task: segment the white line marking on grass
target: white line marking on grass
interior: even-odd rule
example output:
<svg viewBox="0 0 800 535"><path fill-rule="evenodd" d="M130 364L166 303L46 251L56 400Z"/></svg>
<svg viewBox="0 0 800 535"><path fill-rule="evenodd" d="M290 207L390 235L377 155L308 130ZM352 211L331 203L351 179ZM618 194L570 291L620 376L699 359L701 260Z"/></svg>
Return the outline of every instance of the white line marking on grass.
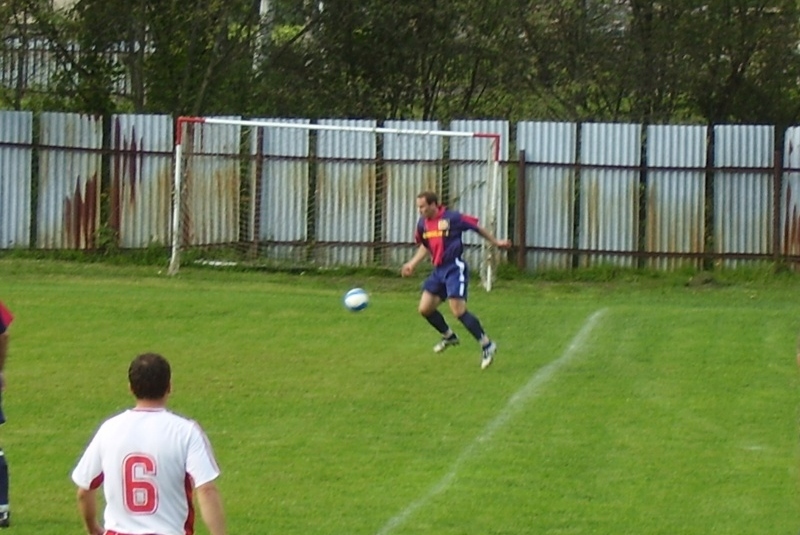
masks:
<svg viewBox="0 0 800 535"><path fill-rule="evenodd" d="M573 360L584 346L587 338L607 309L601 309L592 314L561 356L537 371L524 386L517 391L509 400L507 404L493 420L489 422L483 431L462 452L453 464L449 472L424 495L410 504L402 511L392 518L378 531L376 535L387 535L405 522L418 510L427 504L431 499L445 491L455 478L460 466L477 452L481 446L491 440L494 434L514 416L520 411L525 402L533 398L540 393L540 389L559 371Z"/></svg>

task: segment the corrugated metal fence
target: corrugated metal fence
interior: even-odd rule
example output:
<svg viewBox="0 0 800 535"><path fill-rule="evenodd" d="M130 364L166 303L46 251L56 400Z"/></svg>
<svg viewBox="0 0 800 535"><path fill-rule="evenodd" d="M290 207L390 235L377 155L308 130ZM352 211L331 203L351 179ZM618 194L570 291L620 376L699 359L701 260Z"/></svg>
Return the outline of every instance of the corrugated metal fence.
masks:
<svg viewBox="0 0 800 535"><path fill-rule="evenodd" d="M455 121L448 125L451 131L478 131L500 134L501 186L498 198L487 199L487 140L273 127L255 129L228 125L193 125L186 139L186 174L182 194L186 208L181 240L188 248L227 247L271 260L320 265L397 266L412 252L416 193L428 189L438 190L453 208L485 219L491 209L498 215L497 236L513 238L516 246L510 258L525 270L558 269L603 264L671 269L768 260L800 261L800 127L777 133L785 139L781 150L775 151L775 127L759 125L690 126L589 123L520 122L513 131L508 121ZM0 249L94 249L110 240L119 248L165 247L172 242L171 230L174 118L161 115L116 115L107 119L67 113L0 112ZM391 121L381 126L394 129L442 130L437 122ZM467 241L469 263L478 266L481 239L475 235ZM376 121L326 120L325 125L375 127ZM282 120L287 123L308 124L309 120Z"/></svg>

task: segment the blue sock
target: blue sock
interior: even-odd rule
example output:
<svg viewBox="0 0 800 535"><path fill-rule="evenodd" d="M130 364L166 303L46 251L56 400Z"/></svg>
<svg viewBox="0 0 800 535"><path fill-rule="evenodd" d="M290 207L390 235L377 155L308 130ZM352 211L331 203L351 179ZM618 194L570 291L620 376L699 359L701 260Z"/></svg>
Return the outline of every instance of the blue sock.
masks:
<svg viewBox="0 0 800 535"><path fill-rule="evenodd" d="M437 310L436 310L428 316L424 316L427 321L439 332L443 335L449 330L449 327L441 313Z"/></svg>
<svg viewBox="0 0 800 535"><path fill-rule="evenodd" d="M458 318L461 322L473 336L479 343L484 335L483 329L478 319L468 311L462 315Z"/></svg>
<svg viewBox="0 0 800 535"><path fill-rule="evenodd" d="M0 449L0 512L8 511L9 497L9 486L8 467L4 453L2 449Z"/></svg>

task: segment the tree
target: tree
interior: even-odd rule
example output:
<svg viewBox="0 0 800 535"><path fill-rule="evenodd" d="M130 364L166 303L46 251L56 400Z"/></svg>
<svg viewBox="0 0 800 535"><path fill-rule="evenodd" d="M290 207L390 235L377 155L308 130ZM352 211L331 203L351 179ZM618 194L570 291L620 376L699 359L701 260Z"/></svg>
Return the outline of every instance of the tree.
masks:
<svg viewBox="0 0 800 535"><path fill-rule="evenodd" d="M616 119L627 113L625 107L630 101L626 98L631 92L629 76L619 77L618 65L629 62L624 45L625 30L624 21L606 2L589 2L585 0L550 0L539 3L520 18L521 45L529 59L520 68L521 75L526 84L526 92L549 117L565 120Z"/></svg>
<svg viewBox="0 0 800 535"><path fill-rule="evenodd" d="M501 1L460 0L445 2L414 0L399 3L371 0L356 3L343 0L328 0L320 11L317 4L307 4L301 26L296 19L282 27L279 12L276 18L277 27L295 28L297 38L276 43L268 60L261 70L261 80L269 83L262 91L268 101L268 92L282 103L273 108L279 111L287 104L295 114L319 113L324 110L327 116L366 116L382 119L401 118L443 119L480 113L499 114L503 108L501 83L510 46L516 46L512 26L507 24L511 13ZM314 104L307 108L295 96L298 91L314 94ZM278 87L281 80L285 81L284 88Z"/></svg>
<svg viewBox="0 0 800 535"><path fill-rule="evenodd" d="M796 120L798 113L797 83L800 66L797 45L800 40L800 20L796 2L788 0L753 2L742 0L709 0L681 18L679 30L684 37L679 44L683 67L691 74L685 82L688 104L710 123L729 122L768 122L787 124Z"/></svg>
<svg viewBox="0 0 800 535"><path fill-rule="evenodd" d="M59 86L50 94L78 111L100 113L127 110L185 115L224 114L319 117L419 118L445 121L457 117L500 117L512 120L526 119L634 121L648 123L675 121L793 123L800 111L797 82L800 77L800 13L794 0L536 0L407 0L403 2L327 0L78 0L68 18L51 10L46 0L11 0L0 5L0 22L16 36L42 35L50 40L62 66ZM124 96L117 93L121 79L130 84ZM23 105L21 87L14 106Z"/></svg>
<svg viewBox="0 0 800 535"><path fill-rule="evenodd" d="M147 58L145 68L148 85L148 109L189 115L242 113L246 110L250 99L253 55L260 22L258 4L250 0L146 0L148 4L148 44L152 49Z"/></svg>
<svg viewBox="0 0 800 535"><path fill-rule="evenodd" d="M250 96L254 43L259 23L258 6L250 0L227 1L215 0L78 0L66 18L52 11L40 0L19 0L24 2L39 34L46 36L56 51L64 67L60 72L59 92L73 98L73 110L92 113L106 113L129 108L140 111L197 115L203 113L242 113ZM117 84L125 78L130 82L129 105L116 94Z"/></svg>

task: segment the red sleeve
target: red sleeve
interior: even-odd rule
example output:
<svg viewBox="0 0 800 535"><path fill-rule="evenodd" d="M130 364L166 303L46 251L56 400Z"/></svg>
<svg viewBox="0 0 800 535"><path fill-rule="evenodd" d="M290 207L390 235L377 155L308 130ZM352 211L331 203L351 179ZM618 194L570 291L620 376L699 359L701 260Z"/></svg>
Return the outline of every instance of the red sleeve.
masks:
<svg viewBox="0 0 800 535"><path fill-rule="evenodd" d="M12 314L4 304L0 301L0 333L4 332L12 322L14 318Z"/></svg>
<svg viewBox="0 0 800 535"><path fill-rule="evenodd" d="M462 214L461 217L462 221L467 225L471 227L477 228L477 227L479 220L478 218L473 216L469 215Z"/></svg>

